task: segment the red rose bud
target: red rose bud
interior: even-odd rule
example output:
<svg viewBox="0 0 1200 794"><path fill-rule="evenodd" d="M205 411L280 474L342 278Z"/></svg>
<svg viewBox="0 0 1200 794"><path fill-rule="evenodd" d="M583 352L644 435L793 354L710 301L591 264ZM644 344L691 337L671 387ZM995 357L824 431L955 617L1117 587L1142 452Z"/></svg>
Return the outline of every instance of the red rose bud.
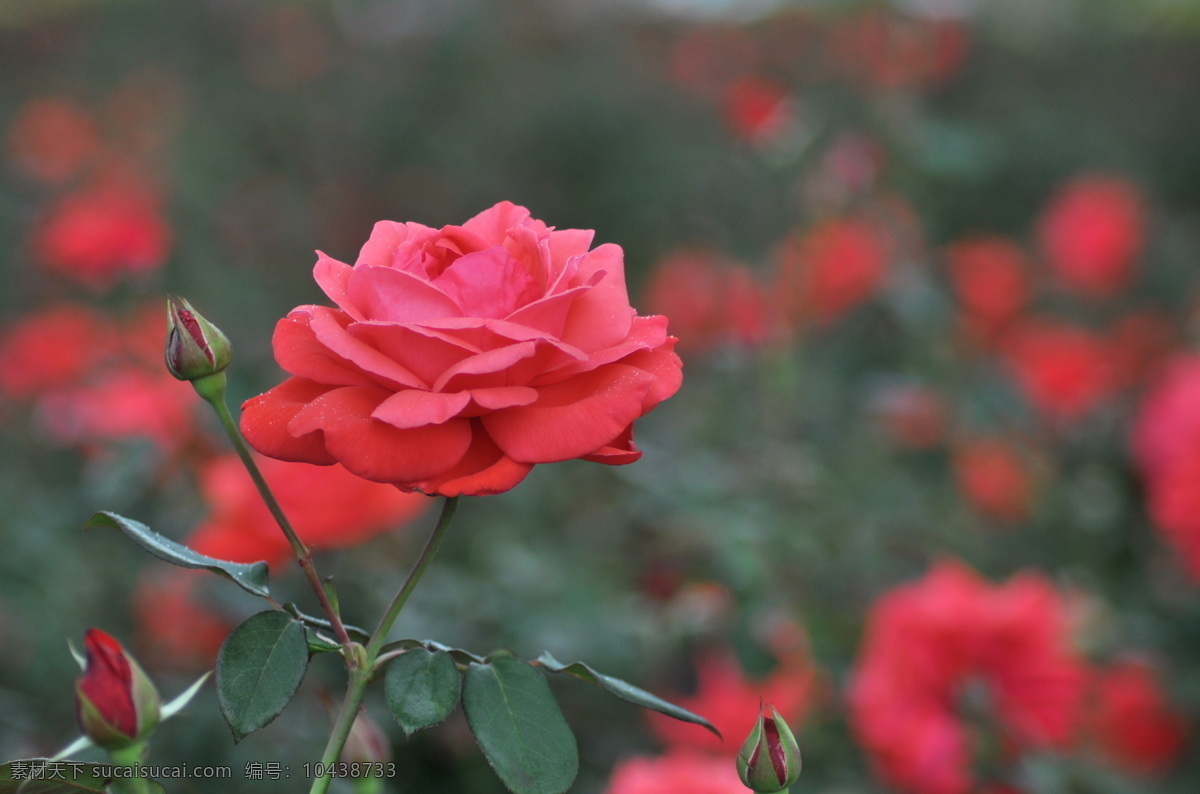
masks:
<svg viewBox="0 0 1200 794"><path fill-rule="evenodd" d="M169 330L165 353L166 365L173 376L180 380L193 381L218 373L227 367L231 359L231 347L228 339L221 331L202 316L184 299L172 296L168 300L168 312Z"/></svg>
<svg viewBox="0 0 1200 794"><path fill-rule="evenodd" d="M802 766L800 750L791 731L776 709L769 704L761 705L758 721L738 754L737 767L740 778L747 787L756 792L783 792L798 779Z"/></svg>
<svg viewBox="0 0 1200 794"><path fill-rule="evenodd" d="M113 750L125 748L145 738L158 723L160 716L160 701L155 687L140 667L111 636L97 629L89 629L85 635L87 661L85 673L76 684L77 719L84 734L102 748Z"/></svg>

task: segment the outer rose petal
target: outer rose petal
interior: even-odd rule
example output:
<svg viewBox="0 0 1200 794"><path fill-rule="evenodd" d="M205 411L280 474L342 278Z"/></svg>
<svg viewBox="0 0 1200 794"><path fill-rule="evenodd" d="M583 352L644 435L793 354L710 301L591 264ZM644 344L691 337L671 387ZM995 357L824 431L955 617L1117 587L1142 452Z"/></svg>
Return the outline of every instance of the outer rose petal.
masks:
<svg viewBox="0 0 1200 794"><path fill-rule="evenodd" d="M643 399L653 385L654 377L636 368L615 364L564 382L541 388L538 402L526 407L516 407L485 416L481 420L499 447L516 461L533 463L563 461L593 453L617 439L629 424L641 415Z"/></svg>
<svg viewBox="0 0 1200 794"><path fill-rule="evenodd" d="M434 477L459 463L471 443L471 430L467 419L452 419L443 424L401 430L370 416L389 395L385 390L365 387L343 387L326 392L297 413L289 424L289 430L298 436L322 430L327 452L348 470L363 478L385 483L402 484Z"/></svg>
<svg viewBox="0 0 1200 794"><path fill-rule="evenodd" d="M347 292L347 286L353 269L347 264L329 257L322 252L317 251L318 261L314 268L314 279L329 298L356 320L362 320L363 316L350 302Z"/></svg>
<svg viewBox="0 0 1200 794"><path fill-rule="evenodd" d="M591 283L592 278L599 277L590 291L580 296L572 307L562 335L563 340L588 352L592 352L617 344L628 335L635 313L629 303L624 273L622 248L613 244L604 244L584 256L580 264L579 283Z"/></svg>
<svg viewBox="0 0 1200 794"><path fill-rule="evenodd" d="M497 494L508 490L523 480L534 465L527 463L517 463L503 453L477 424L473 422L474 434L472 445L457 466L436 477L413 485L415 489L427 494L447 496Z"/></svg>
<svg viewBox="0 0 1200 794"><path fill-rule="evenodd" d="M247 443L262 454L283 460L328 465L338 461L325 450L323 437L320 431L294 436L288 429L288 425L298 412L313 400L330 390L330 387L302 378L292 377L267 392L243 402L240 426Z"/></svg>
<svg viewBox="0 0 1200 794"><path fill-rule="evenodd" d="M454 300L429 282L406 271L391 268L362 265L356 267L348 283L347 291L351 301L368 319L401 323L421 322L425 320L459 316L463 313Z"/></svg>
<svg viewBox="0 0 1200 794"><path fill-rule="evenodd" d="M335 354L317 339L311 326L312 314L305 310L295 310L277 323L271 342L276 360L281 368L293 375L331 386L348 386L353 385L368 386L380 384L345 359Z"/></svg>
<svg viewBox="0 0 1200 794"><path fill-rule="evenodd" d="M471 401L471 395L467 392L442 393L408 389L396 393L385 399L372 413L372 417L400 429L413 428L433 424L440 424L460 414Z"/></svg>

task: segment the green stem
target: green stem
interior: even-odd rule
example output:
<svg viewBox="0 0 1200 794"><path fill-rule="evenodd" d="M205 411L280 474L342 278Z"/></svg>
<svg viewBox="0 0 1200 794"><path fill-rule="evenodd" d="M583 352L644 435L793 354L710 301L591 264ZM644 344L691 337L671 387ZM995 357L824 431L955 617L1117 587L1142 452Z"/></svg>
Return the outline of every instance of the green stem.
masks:
<svg viewBox="0 0 1200 794"><path fill-rule="evenodd" d="M226 377L223 371L193 381L194 388L214 409L225 431L269 510L290 544L297 559L330 622L339 641L346 649L352 642L336 608L332 604L316 570L311 551L298 536L263 476L241 434L227 406L225 397Z"/></svg>
<svg viewBox="0 0 1200 794"><path fill-rule="evenodd" d="M372 635L366 647L367 660L372 666L397 617L437 551L451 523L457 507L458 497L447 497L443 504L443 508L436 525L402 587L396 595Z"/></svg>
<svg viewBox="0 0 1200 794"><path fill-rule="evenodd" d="M453 518L457 505L457 497L446 498L436 525L404 583L392 601L368 642L363 654L365 658L361 665L351 665L347 691L321 760L322 764L327 766L338 761L358 713L366 686L372 675L380 650L401 610L435 555ZM309 794L324 794L328 789L333 776L326 775L314 779Z"/></svg>
<svg viewBox="0 0 1200 794"><path fill-rule="evenodd" d="M109 757L114 765L139 769L144 766L144 762L148 749L146 742L142 741L121 749L109 751ZM133 777L122 778L117 789L128 794L150 794L151 790L147 778L139 774Z"/></svg>

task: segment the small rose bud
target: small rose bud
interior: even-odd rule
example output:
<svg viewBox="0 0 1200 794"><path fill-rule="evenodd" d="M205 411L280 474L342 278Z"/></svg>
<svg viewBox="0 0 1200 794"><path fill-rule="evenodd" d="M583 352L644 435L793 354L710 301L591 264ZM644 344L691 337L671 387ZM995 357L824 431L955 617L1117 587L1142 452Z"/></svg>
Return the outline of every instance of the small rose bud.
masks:
<svg viewBox="0 0 1200 794"><path fill-rule="evenodd" d="M113 637L97 629L89 629L84 636L87 660L84 674L76 683L77 719L84 734L103 749L114 750L126 748L144 739L156 726L160 717L160 702L156 688L137 663Z"/></svg>
<svg viewBox="0 0 1200 794"><path fill-rule="evenodd" d="M799 748L791 731L776 709L769 704L760 705L760 715L754 727L738 754L737 767L740 778L747 787L756 792L783 792L796 781L801 771L801 757Z"/></svg>
<svg viewBox="0 0 1200 794"><path fill-rule="evenodd" d="M392 758L391 745L385 733L368 715L365 710L360 710L352 727L340 757L340 761L351 765L352 777L355 770L355 765L359 765L366 776L376 776L377 765L389 762Z"/></svg>
<svg viewBox="0 0 1200 794"><path fill-rule="evenodd" d="M168 313L169 329L165 352L166 366L173 376L180 380L193 381L222 371L229 365L231 358L231 348L228 338L194 309L186 300L173 296L168 299Z"/></svg>

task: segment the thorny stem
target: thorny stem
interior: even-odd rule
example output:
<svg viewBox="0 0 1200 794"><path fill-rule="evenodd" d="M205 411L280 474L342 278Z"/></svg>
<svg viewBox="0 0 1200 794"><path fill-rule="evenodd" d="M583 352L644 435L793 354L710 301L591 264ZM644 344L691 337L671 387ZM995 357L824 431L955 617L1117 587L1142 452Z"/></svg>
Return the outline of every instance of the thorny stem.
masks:
<svg viewBox="0 0 1200 794"><path fill-rule="evenodd" d="M392 601L368 642L363 653L364 660L359 666L351 665L347 691L321 760L322 772L338 761L360 709L364 692L379 657L379 653L397 617L437 551L452 521L457 505L458 497L450 497L445 500L437 523L404 583ZM333 776L327 774L315 779L309 794L326 794Z"/></svg>
<svg viewBox="0 0 1200 794"><path fill-rule="evenodd" d="M266 505L291 546L299 565L307 577L343 648L348 649L352 642L338 612L329 600L328 595L316 571L311 551L299 537L269 487L242 436L227 406L225 396L226 379L224 371L192 381L197 393L211 405ZM348 665L351 658L347 655Z"/></svg>

